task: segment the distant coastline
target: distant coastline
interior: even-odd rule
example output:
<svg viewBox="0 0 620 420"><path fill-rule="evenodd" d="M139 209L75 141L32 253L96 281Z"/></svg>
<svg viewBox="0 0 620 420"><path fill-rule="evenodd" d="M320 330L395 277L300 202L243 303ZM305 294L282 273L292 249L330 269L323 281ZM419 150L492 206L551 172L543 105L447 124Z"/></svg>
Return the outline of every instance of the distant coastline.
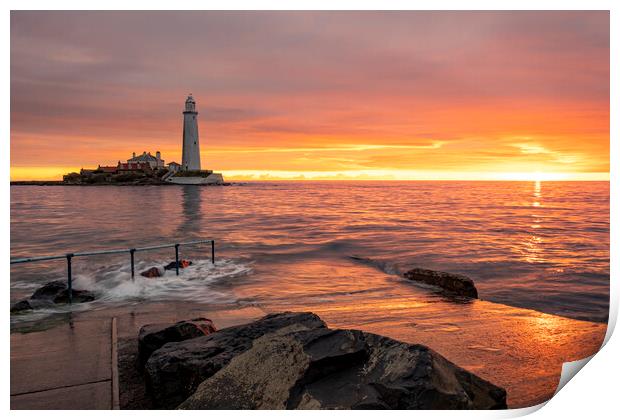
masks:
<svg viewBox="0 0 620 420"><path fill-rule="evenodd" d="M69 183L62 181L46 180L48 181L10 181L10 186L88 186L175 186L180 184L161 181L160 182L154 181L147 183L121 182L103 182L88 184ZM224 186L239 185L242 183L238 183L224 182L226 183L214 184L201 184L201 186Z"/></svg>

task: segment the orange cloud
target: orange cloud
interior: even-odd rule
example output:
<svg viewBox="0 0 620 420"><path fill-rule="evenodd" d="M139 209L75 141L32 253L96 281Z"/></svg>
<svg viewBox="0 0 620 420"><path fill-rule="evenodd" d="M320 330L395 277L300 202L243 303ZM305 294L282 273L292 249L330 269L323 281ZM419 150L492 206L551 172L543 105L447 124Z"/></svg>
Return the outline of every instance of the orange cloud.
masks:
<svg viewBox="0 0 620 420"><path fill-rule="evenodd" d="M565 179L609 178L609 13L608 12L298 12L264 13L240 12L14 12L11 16L11 179L57 178L59 168L91 167L127 159L134 152L160 150L167 161L181 161L181 109L185 94L191 90L197 99L203 163L230 178L401 179L485 179L528 178L536 174Z"/></svg>

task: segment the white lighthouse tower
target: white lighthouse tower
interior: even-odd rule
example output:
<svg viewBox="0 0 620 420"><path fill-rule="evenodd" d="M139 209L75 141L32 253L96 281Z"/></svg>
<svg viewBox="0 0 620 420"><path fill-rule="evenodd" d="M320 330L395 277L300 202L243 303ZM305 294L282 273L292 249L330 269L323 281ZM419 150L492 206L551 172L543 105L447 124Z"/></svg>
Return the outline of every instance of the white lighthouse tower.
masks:
<svg viewBox="0 0 620 420"><path fill-rule="evenodd" d="M190 92L185 102L183 130L182 164L178 167L174 168L170 164L168 174L165 178L166 182L183 185L189 185L224 184L224 179L221 173L214 173L213 170L201 170L199 137L197 118L196 103Z"/></svg>
<svg viewBox="0 0 620 420"><path fill-rule="evenodd" d="M196 110L196 103L190 92L185 102L183 133L182 168L183 171L201 171L200 154L200 150L197 117L198 113Z"/></svg>

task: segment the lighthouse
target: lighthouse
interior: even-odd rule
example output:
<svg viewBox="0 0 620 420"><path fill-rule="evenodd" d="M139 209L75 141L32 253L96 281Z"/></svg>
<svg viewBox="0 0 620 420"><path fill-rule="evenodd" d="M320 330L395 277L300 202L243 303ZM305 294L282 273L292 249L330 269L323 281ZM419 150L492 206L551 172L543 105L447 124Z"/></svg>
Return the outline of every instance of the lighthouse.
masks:
<svg viewBox="0 0 620 420"><path fill-rule="evenodd" d="M183 130L182 171L201 171L200 155L200 151L197 116L196 103L191 93L190 93L185 102L185 109L183 112L184 117Z"/></svg>

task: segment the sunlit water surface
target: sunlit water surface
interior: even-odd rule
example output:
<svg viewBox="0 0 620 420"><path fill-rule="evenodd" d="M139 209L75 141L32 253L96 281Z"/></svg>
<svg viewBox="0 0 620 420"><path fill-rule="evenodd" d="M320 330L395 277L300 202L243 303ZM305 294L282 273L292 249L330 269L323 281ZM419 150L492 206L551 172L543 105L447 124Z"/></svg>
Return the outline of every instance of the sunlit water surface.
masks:
<svg viewBox="0 0 620 420"><path fill-rule="evenodd" d="M256 304L289 299L310 304L317 299L336 299L345 293L378 293L387 299L403 291L379 281L379 270L392 275L414 266L465 274L474 279L482 299L569 317L600 322L607 320L609 281L609 182L277 182L203 188L191 186L139 187L61 187L11 186L11 258L138 246L214 237L218 264L211 266L209 247L181 248L181 254L197 263L177 278L169 271L162 282L139 278L132 283L129 278L129 255L74 259L75 285L99 292L101 304L121 304L128 301L181 300L216 303L250 302ZM11 267L11 302L30 294L36 287L52 279L65 279L65 264L61 260ZM377 276L353 277L345 275L326 277L304 261L317 261L336 267L351 256L369 257L377 269ZM137 255L138 270L171 261L173 249ZM297 267L280 276L282 262Z"/></svg>

